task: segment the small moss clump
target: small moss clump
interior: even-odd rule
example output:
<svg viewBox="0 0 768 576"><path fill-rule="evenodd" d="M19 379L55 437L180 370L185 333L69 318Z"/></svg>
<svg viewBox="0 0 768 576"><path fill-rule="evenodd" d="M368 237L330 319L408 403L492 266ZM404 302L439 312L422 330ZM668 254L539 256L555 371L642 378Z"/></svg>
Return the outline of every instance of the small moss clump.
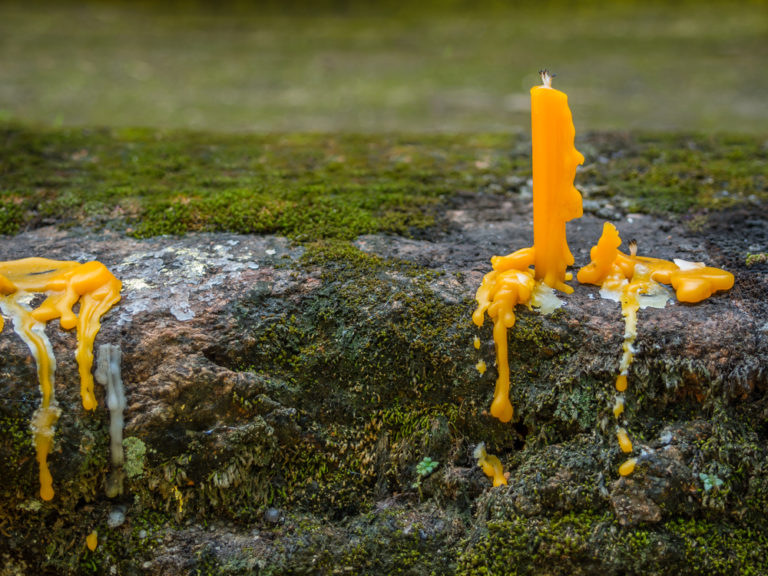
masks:
<svg viewBox="0 0 768 576"><path fill-rule="evenodd" d="M12 235L17 233L24 222L25 216L25 211L17 200L13 198L9 198L0 200L0 234L7 235Z"/></svg>
<svg viewBox="0 0 768 576"><path fill-rule="evenodd" d="M746 266L750 267L755 265L764 263L768 262L768 253L763 253L751 254L751 253L747 255L745 262Z"/></svg>
<svg viewBox="0 0 768 576"><path fill-rule="evenodd" d="M143 441L136 437L127 437L123 439L124 459L123 470L127 478L133 478L141 475L144 471L144 461L147 449Z"/></svg>

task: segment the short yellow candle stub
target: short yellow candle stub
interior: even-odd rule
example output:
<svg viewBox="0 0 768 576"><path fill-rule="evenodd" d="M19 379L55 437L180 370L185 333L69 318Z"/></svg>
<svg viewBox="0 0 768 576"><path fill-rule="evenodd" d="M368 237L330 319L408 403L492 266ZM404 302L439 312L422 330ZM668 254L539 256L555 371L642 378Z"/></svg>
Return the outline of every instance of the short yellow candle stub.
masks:
<svg viewBox="0 0 768 576"><path fill-rule="evenodd" d="M507 479L503 471L503 467L497 456L487 454L484 442L480 442L475 449L473 454L477 461L477 465L481 467L485 475L491 479L494 487L508 484Z"/></svg>
<svg viewBox="0 0 768 576"><path fill-rule="evenodd" d="M76 329L77 335L76 357L81 381L81 398L85 409L93 410L97 405L93 390L93 377L91 372L93 361L93 342L100 328L100 318L120 299L121 283L99 262L80 263L71 261L57 261L41 258L28 258L16 261L0 262L0 311L13 321L14 330L28 346L36 362L38 379L41 391L41 403L32 420L31 427L34 437L40 476L40 497L45 500L53 499L52 477L47 464L47 457L52 449L55 425L60 414L54 395L54 376L56 364L51 345L45 333L45 323L58 317L63 330ZM34 310L29 304L35 294L46 294L44 301ZM73 310L79 302L79 311Z"/></svg>
<svg viewBox="0 0 768 576"><path fill-rule="evenodd" d="M566 94L551 87L551 78L547 71L542 71L543 85L531 88L534 247L535 245L535 276L551 287L569 293L573 290L565 284L566 268L574 264L574 258L568 246L566 236L566 222L582 216L583 212L581 195L574 185L577 166L583 163L585 157L574 148L575 130Z"/></svg>

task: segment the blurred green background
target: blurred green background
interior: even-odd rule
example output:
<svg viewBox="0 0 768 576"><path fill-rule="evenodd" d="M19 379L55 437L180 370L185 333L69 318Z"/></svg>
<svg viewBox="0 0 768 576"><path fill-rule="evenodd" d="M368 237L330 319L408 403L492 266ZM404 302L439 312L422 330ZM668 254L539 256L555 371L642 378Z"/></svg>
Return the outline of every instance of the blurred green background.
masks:
<svg viewBox="0 0 768 576"><path fill-rule="evenodd" d="M547 66L558 74L555 85L569 94L577 130L632 129L768 133L768 2L725 2L496 2L489 0L362 3L326 0L315 2L38 2L7 0L0 3L0 120L40 125L184 128L226 131L476 132L528 131L528 89L538 81L536 71Z"/></svg>

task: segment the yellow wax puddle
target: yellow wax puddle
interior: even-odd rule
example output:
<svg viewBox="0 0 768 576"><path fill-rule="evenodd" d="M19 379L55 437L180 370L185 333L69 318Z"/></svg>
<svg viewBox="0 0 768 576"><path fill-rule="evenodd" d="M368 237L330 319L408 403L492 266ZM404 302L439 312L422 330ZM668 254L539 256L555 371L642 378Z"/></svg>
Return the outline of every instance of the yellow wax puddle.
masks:
<svg viewBox="0 0 768 576"><path fill-rule="evenodd" d="M732 274L723 270L707 267L702 263L695 263L678 260L672 262L660 259L636 256L634 245L629 255L619 251L621 240L616 227L606 221L600 240L590 251L591 262L580 270L577 277L580 282L601 286L600 295L604 298L619 301L625 322L622 356L615 384L616 391L624 393L628 388L627 378L635 353L634 344L637 334L637 313L639 309L649 307L664 308L671 295L662 284L671 284L679 301L693 303L704 300L717 291L731 289L734 279ZM632 451L632 444L625 429L618 428L617 437L622 452L628 453ZM624 411L624 396L616 396L613 411L617 421ZM620 466L619 472L623 477L632 473L636 460L630 459Z"/></svg>
<svg viewBox="0 0 768 576"><path fill-rule="evenodd" d="M484 360L479 360L476 365L476 368L478 372L482 375L486 372L487 368L486 364Z"/></svg>
<svg viewBox="0 0 768 576"><path fill-rule="evenodd" d="M661 295L654 286L658 283L671 285L675 291L677 299L682 302L694 303L702 301L718 291L727 290L733 286L734 280L733 274L723 270L706 266L702 263L689 262L677 259L673 262L661 259L626 254L618 250L621 240L617 230L613 224L606 222L600 239L590 252L591 262L579 271L577 277L580 282L593 284L611 289L623 279L628 280L630 284L640 284L634 292L652 297ZM654 304L645 304L641 307L651 306L662 307L658 302Z"/></svg>
<svg viewBox="0 0 768 576"><path fill-rule="evenodd" d="M98 543L98 535L96 529L86 536L86 544L89 550L94 552L97 547Z"/></svg>
<svg viewBox="0 0 768 576"><path fill-rule="evenodd" d="M503 467L497 456L487 454L484 442L480 442L474 450L474 456L477 460L477 464L481 467L485 475L492 479L494 487L502 485L507 485L508 483L503 471Z"/></svg>
<svg viewBox="0 0 768 576"><path fill-rule="evenodd" d="M76 329L77 337L76 357L80 373L82 402L85 409L93 410L97 405L93 391L93 378L91 371L93 360L93 342L100 328L100 319L120 298L121 283L99 262L80 263L69 261L57 261L41 258L28 258L20 260L0 263L0 310L13 321L14 330L27 345L35 359L42 398L40 406L34 415L31 423L39 466L40 484L40 495L43 500L53 499L52 477L47 464L47 458L52 449L55 425L60 415L54 396L54 376L56 364L52 348L44 330L47 321L58 318L63 329ZM47 296L37 308L32 309L30 303L33 296L41 293ZM79 301L79 309L76 314L73 309ZM4 326L0 320L0 330Z"/></svg>

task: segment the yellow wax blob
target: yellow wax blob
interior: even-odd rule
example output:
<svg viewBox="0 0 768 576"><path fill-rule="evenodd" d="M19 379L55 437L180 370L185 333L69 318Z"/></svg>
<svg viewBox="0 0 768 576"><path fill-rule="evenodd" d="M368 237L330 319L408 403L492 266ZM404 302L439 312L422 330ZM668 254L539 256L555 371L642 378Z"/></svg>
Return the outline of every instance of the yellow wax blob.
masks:
<svg viewBox="0 0 768 576"><path fill-rule="evenodd" d="M484 442L480 442L474 450L474 456L477 460L477 464L481 467L485 475L492 479L494 487L502 485L507 485L508 483L503 471L503 467L497 456L487 454Z"/></svg>
<svg viewBox="0 0 768 576"><path fill-rule="evenodd" d="M617 437L620 447L623 452L628 453L632 452L633 447L630 439L627 432L624 428L617 428Z"/></svg>
<svg viewBox="0 0 768 576"><path fill-rule="evenodd" d="M95 551L98 544L98 535L96 529L86 536L86 545L90 551Z"/></svg>
<svg viewBox="0 0 768 576"><path fill-rule="evenodd" d="M120 298L121 282L114 277L103 264L96 262L81 263L70 261L57 261L41 258L28 258L20 260L0 263L0 306L4 314L13 320L14 329L28 346L36 362L42 399L31 423L40 471L40 497L45 500L53 499L52 479L47 463L47 457L52 448L54 428L60 414L54 396L54 374L56 365L51 346L44 330L46 321L58 318L63 329L76 328L77 336L76 356L81 380L81 395L84 408L91 410L96 407L91 370L93 361L93 342L100 328L100 319ZM37 293L47 294L46 298L34 311L27 302ZM79 301L79 309L76 314L73 309Z"/></svg>
<svg viewBox="0 0 768 576"><path fill-rule="evenodd" d="M630 458L623 463L619 468L619 474L622 476L627 476L633 473L637 462L637 458Z"/></svg>
<svg viewBox="0 0 768 576"><path fill-rule="evenodd" d="M734 275L723 270L698 264L690 269L681 268L669 275L671 285L675 289L678 300L682 302L696 303L710 297L715 292L732 288L734 284ZM655 279L661 282L666 282L660 274ZM675 262L680 267L680 261Z"/></svg>
<svg viewBox="0 0 768 576"><path fill-rule="evenodd" d="M535 277L551 287L570 294L574 289L564 283L566 276L566 268L575 262L568 246L566 236L566 221L581 217L583 212L581 195L573 184L577 166L583 163L585 157L574 148L575 129L565 93L551 88L551 77L548 72L542 71L543 85L531 88L534 246L535 250Z"/></svg>
<svg viewBox="0 0 768 576"><path fill-rule="evenodd" d="M660 259L635 256L634 252L625 254L618 250L621 240L617 229L611 223L605 222L601 237L590 252L591 262L579 271L577 277L580 282L601 285L601 295L620 301L625 323L623 353L615 386L617 391L624 392L627 388L627 375L634 356L633 344L637 333L637 313L640 308L650 306L665 307L667 299L665 288L658 283L670 284L675 288L678 299L687 302L698 302L712 295L715 291L728 289L733 286L733 275L723 270L707 267L700 263L692 263L679 260L672 262Z"/></svg>
<svg viewBox="0 0 768 576"><path fill-rule="evenodd" d="M486 372L487 367L485 361L483 360L479 360L476 365L476 368L478 372L482 375Z"/></svg>
<svg viewBox="0 0 768 576"><path fill-rule="evenodd" d="M473 340L473 344L475 349L480 349L481 345L481 342L479 337L477 336L475 336Z"/></svg>
<svg viewBox="0 0 768 576"><path fill-rule="evenodd" d="M580 282L603 286L607 283L611 286L617 286L623 279L636 286L635 293L647 294L652 287L652 283L660 283L672 285L679 301L693 303L702 301L718 291L730 289L734 283L734 275L723 270L706 266L702 263L693 263L680 260L673 262L661 259L635 256L626 254L618 250L621 240L617 230L613 224L606 222L603 229L603 233L597 244L590 250L591 263L579 270L577 277Z"/></svg>

